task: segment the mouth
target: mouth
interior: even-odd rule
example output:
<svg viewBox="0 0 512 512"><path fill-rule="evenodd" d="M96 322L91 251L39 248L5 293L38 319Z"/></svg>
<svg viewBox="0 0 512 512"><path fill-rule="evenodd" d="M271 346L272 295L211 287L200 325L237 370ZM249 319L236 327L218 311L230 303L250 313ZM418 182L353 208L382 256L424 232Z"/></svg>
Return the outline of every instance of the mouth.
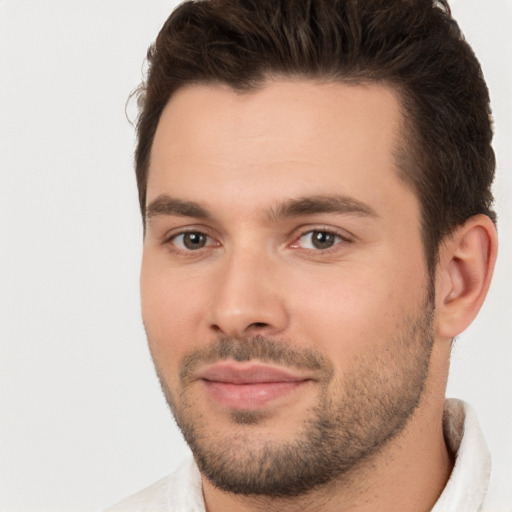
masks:
<svg viewBox="0 0 512 512"><path fill-rule="evenodd" d="M286 369L254 362L245 362L225 361L207 367L201 370L197 376L204 386L209 397L218 404L230 409L247 410L258 410L276 401L284 399L301 388L312 382L312 377Z"/></svg>

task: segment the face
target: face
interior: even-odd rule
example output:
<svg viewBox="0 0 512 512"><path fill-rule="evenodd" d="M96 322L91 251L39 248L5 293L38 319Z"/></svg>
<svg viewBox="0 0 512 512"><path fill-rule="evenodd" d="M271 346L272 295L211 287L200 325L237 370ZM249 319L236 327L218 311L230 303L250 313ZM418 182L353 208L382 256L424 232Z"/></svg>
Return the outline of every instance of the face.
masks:
<svg viewBox="0 0 512 512"><path fill-rule="evenodd" d="M215 486L235 493L277 496L297 495L356 470L402 431L421 402L433 339L432 309L420 229L419 205L414 193L399 179L394 156L399 142L400 109L394 92L382 85L321 84L307 81L276 81L253 93L238 93L222 85L191 86L178 91L164 109L154 140L147 189L147 220L141 278L142 310L151 353L166 397L202 472Z"/></svg>

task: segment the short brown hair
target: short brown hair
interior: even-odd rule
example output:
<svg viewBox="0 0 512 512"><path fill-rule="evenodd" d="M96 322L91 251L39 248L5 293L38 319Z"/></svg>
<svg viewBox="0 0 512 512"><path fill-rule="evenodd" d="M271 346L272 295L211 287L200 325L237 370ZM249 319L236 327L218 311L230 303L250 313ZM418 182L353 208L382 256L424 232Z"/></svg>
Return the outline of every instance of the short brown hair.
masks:
<svg viewBox="0 0 512 512"><path fill-rule="evenodd" d="M224 83L239 91L258 90L272 76L296 77L353 83L384 82L398 91L404 115L403 143L397 156L400 177L414 188L419 200L422 214L422 231L428 267L434 271L440 241L456 227L475 214L485 214L495 221L491 188L495 167L495 158L492 146L492 126L488 92L479 63L452 17L447 0L193 0L184 2L168 18L148 53L149 70L147 79L138 90L140 113L137 126L138 142L135 158L140 205L144 218L146 202L146 190L152 144L162 110L176 90L187 85L201 83Z"/></svg>

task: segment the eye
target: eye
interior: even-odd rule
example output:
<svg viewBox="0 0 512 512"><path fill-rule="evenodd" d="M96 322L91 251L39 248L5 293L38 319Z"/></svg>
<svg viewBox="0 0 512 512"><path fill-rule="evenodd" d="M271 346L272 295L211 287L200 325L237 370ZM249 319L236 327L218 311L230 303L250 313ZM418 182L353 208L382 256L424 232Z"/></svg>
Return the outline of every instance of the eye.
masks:
<svg viewBox="0 0 512 512"><path fill-rule="evenodd" d="M324 230L314 230L306 233L301 236L295 244L305 249L322 250L326 250L343 241L342 237L332 232Z"/></svg>
<svg viewBox="0 0 512 512"><path fill-rule="evenodd" d="M210 237L204 233L200 232L190 231L192 232L186 232L173 236L170 241L178 248L182 250L188 251L192 251L201 249L208 246L214 245L214 240Z"/></svg>

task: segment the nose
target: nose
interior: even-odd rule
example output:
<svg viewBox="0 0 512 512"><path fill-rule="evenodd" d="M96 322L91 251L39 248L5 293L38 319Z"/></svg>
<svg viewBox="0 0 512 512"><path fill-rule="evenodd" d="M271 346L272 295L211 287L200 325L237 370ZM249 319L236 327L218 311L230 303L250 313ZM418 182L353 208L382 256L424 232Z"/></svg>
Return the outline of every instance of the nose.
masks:
<svg viewBox="0 0 512 512"><path fill-rule="evenodd" d="M261 253L247 250L232 254L219 264L219 268L216 274L213 297L210 311L209 328L217 334L221 334L232 337L240 337L252 335L275 335L287 329L289 319L286 307L285 294L283 288L279 286L277 276L279 272L278 266L275 261Z"/></svg>

